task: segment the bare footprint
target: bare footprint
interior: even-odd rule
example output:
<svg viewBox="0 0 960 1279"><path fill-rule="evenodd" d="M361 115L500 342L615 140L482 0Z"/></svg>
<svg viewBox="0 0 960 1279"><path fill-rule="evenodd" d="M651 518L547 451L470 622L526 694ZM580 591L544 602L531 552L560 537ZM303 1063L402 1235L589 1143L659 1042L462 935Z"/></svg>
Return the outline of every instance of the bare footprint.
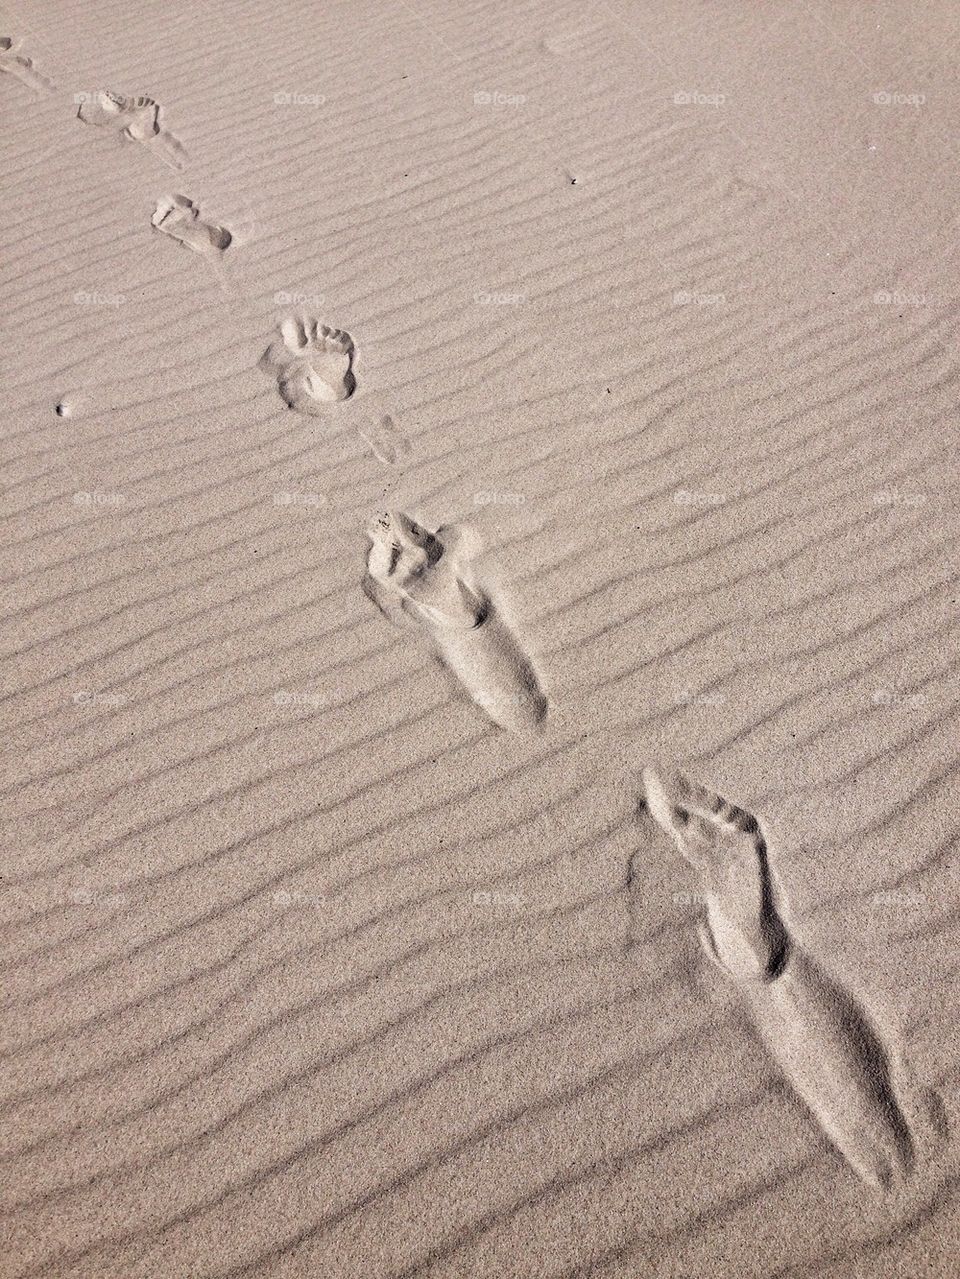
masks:
<svg viewBox="0 0 960 1279"><path fill-rule="evenodd" d="M777 909L776 895L763 838L754 817L679 773L662 777L647 769L644 774L647 805L652 816L674 839L684 858L700 873L708 905L704 939L709 954L741 977L768 980L779 975L786 962L791 939Z"/></svg>
<svg viewBox="0 0 960 1279"><path fill-rule="evenodd" d="M181 244L198 252L219 254L226 250L233 238L230 231L223 227L200 219L198 207L183 195L172 195L160 200L151 219L152 226Z"/></svg>
<svg viewBox="0 0 960 1279"><path fill-rule="evenodd" d="M743 993L758 1030L773 1058L814 1116L824 1133L861 1179L876 1188L886 1188L907 1178L916 1163L915 1139L897 1092L908 1076L869 1015L852 994L819 967L791 935L780 911L777 885L770 868L765 840L754 816L680 774L662 776L649 769L643 773L648 811L701 876L707 915L700 934L705 950Z"/></svg>
<svg viewBox="0 0 960 1279"><path fill-rule="evenodd" d="M356 351L353 340L348 332L328 327L316 319L289 317L280 325L280 339L271 345L260 360L261 370L277 377L278 389L285 403L298 411L312 415L321 415L326 404L348 399L357 388L353 368Z"/></svg>
<svg viewBox="0 0 960 1279"><path fill-rule="evenodd" d="M5 72L12 75L33 91L38 92L45 92L55 88L54 83L36 70L32 59L21 52L22 42L9 37L0 37L0 72Z"/></svg>
<svg viewBox="0 0 960 1279"><path fill-rule="evenodd" d="M115 131L121 141L133 141L149 146L163 162L177 169L182 168L186 153L180 142L161 124L161 105L148 96L126 96L103 90L96 93L82 95L77 117L87 124Z"/></svg>
<svg viewBox="0 0 960 1279"><path fill-rule="evenodd" d="M411 453L410 441L397 429L390 415L385 415L377 426L366 430L362 429L358 432L370 448L377 460L387 465L396 465Z"/></svg>
<svg viewBox="0 0 960 1279"><path fill-rule="evenodd" d="M497 725L518 732L541 728L549 706L532 665L489 593L474 580L472 562L477 546L473 535L465 529L447 525L431 532L400 511L382 515L369 530L370 546L363 589L393 623L415 630L429 639L440 657L474 700Z"/></svg>

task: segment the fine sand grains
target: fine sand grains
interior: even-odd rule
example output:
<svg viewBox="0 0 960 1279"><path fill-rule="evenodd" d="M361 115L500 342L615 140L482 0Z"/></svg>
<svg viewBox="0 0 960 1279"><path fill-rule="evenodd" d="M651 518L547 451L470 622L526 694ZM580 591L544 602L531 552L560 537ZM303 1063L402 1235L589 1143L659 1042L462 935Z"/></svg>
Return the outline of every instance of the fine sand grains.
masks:
<svg viewBox="0 0 960 1279"><path fill-rule="evenodd" d="M955 6L566 5L562 3L294 6L45 2L7 15L0 47L3 506L0 587L5 843L0 892L0 1147L4 1272L19 1279L357 1279L863 1278L952 1275L958 1250L957 1083L957 459L953 436L960 372L955 286Z"/></svg>

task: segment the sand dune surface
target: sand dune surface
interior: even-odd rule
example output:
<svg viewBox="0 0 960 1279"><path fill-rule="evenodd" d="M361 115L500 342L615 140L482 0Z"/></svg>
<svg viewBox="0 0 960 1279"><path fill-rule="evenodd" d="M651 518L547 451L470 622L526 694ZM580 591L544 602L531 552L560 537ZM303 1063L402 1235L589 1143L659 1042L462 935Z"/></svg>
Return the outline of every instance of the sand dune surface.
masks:
<svg viewBox="0 0 960 1279"><path fill-rule="evenodd" d="M957 593L958 504L957 92L960 14L950 3L518 3L46 3L1 9L3 573L2 1197L4 1274L14 1279L426 1279L879 1279L955 1275L960 1237L958 1156Z"/></svg>

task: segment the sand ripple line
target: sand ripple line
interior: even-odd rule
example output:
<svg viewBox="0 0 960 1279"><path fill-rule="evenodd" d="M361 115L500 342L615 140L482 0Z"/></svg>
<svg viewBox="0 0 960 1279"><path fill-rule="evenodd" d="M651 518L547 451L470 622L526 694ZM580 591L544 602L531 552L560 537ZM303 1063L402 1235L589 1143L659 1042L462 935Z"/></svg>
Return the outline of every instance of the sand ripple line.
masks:
<svg viewBox="0 0 960 1279"><path fill-rule="evenodd" d="M680 774L662 776L649 769L643 773L647 805L656 822L671 836L683 856L701 874L707 914L701 926L701 941L712 960L734 981L746 1000L757 1029L775 1061L814 1116L825 1135L864 1182L883 1189L904 1180L915 1169L916 1143L897 1091L905 1081L905 1066L894 1072L895 1056L865 1008L798 945L784 920L764 838L754 816Z"/></svg>
<svg viewBox="0 0 960 1279"><path fill-rule="evenodd" d="M383 514L369 530L370 546L364 590L390 621L427 636L440 657L479 706L499 726L520 732L541 727L549 706L531 662L489 592L474 580L472 561L477 546L473 535L465 529L446 525L432 533L402 512Z"/></svg>

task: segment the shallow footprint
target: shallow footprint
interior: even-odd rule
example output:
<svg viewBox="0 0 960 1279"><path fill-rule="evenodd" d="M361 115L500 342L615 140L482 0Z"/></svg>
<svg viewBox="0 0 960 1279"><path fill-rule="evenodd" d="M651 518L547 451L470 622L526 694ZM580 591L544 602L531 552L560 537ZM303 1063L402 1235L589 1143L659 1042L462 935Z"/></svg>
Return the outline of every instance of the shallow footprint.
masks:
<svg viewBox="0 0 960 1279"><path fill-rule="evenodd" d="M151 221L152 226L181 244L201 253L221 253L233 242L231 232L223 227L200 219L198 206L182 195L172 195L159 200Z"/></svg>
<svg viewBox="0 0 960 1279"><path fill-rule="evenodd" d="M146 95L124 96L105 89L85 96L78 109L78 118L89 125L114 130L121 140L134 141L156 148L160 159L175 168L181 168L186 154L178 139L161 124L161 105Z"/></svg>
<svg viewBox="0 0 960 1279"><path fill-rule="evenodd" d="M647 807L654 820L671 836L682 855L701 873L707 914L700 938L708 954L739 988L768 1050L817 1121L824 1134L864 1182L885 1189L909 1176L915 1164L915 1140L897 1092L907 1078L871 1017L850 992L820 967L791 935L782 913L762 831L753 815L680 774L660 775L649 769L643 775Z"/></svg>
<svg viewBox="0 0 960 1279"><path fill-rule="evenodd" d="M31 58L21 53L22 42L6 36L0 38L0 71L13 75L34 92L43 92L51 90L55 87L52 81L37 71Z"/></svg>
<svg viewBox="0 0 960 1279"><path fill-rule="evenodd" d="M280 338L267 349L260 361L261 370L277 377L278 389L285 403L298 411L312 415L321 415L325 405L350 398L357 387L353 370L356 349L350 334L342 330L329 327L316 319L289 317L280 325Z"/></svg>
<svg viewBox="0 0 960 1279"><path fill-rule="evenodd" d="M475 581L471 562L477 546L470 531L456 526L442 526L433 533L400 511L383 514L368 531L370 541L364 590L391 622L417 631L430 641L440 657L478 705L497 725L518 732L541 728L549 706L532 665L489 592Z"/></svg>
<svg viewBox="0 0 960 1279"><path fill-rule="evenodd" d="M385 415L377 426L366 430L362 429L358 432L370 448L377 460L387 465L396 465L411 452L410 442L397 428L389 415Z"/></svg>

